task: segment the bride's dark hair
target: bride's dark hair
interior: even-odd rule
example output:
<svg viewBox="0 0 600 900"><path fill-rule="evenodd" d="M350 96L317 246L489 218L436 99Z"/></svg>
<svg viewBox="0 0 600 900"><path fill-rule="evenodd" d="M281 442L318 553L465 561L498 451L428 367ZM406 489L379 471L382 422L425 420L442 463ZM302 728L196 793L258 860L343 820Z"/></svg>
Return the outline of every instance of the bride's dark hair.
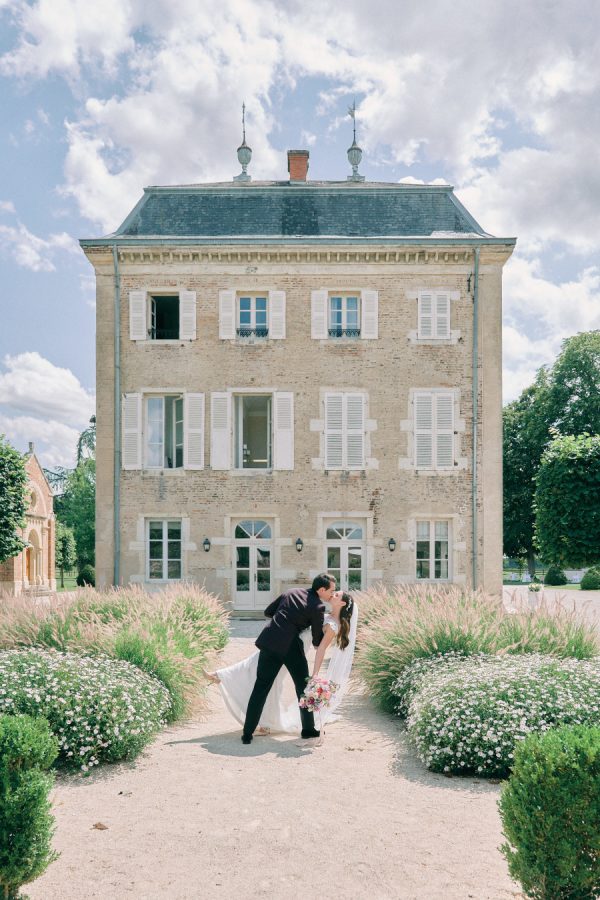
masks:
<svg viewBox="0 0 600 900"><path fill-rule="evenodd" d="M349 643L350 622L353 612L354 604L351 597L347 592L342 592L342 599L345 603L340 612L340 627L336 637L336 642L340 649L345 649Z"/></svg>

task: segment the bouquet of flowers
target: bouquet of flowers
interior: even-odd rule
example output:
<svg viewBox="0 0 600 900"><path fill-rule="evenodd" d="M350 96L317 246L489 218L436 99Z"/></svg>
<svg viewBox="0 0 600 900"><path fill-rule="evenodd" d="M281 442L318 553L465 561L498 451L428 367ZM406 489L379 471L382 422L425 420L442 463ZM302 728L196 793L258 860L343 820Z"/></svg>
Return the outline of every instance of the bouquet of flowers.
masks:
<svg viewBox="0 0 600 900"><path fill-rule="evenodd" d="M332 698L340 686L334 682L319 678L314 679L309 679L303 695L299 701L299 706L313 712L318 711L330 705Z"/></svg>

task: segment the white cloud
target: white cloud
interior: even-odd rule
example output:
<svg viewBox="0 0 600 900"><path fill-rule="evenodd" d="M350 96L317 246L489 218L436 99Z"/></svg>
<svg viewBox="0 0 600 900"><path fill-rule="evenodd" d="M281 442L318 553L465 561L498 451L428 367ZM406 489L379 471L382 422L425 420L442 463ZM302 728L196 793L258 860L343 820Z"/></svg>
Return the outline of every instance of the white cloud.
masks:
<svg viewBox="0 0 600 900"><path fill-rule="evenodd" d="M45 420L29 416L18 416L14 417L6 416L0 410L0 434L4 434L13 446L23 452L27 450L29 442L33 442L35 446L35 452L42 465L47 468L63 467L70 468L75 465L77 440L80 432L76 429L55 421Z"/></svg>
<svg viewBox="0 0 600 900"><path fill-rule="evenodd" d="M79 254L79 246L75 240L65 232L51 234L46 238L41 238L33 234L23 223L17 219L12 224L8 225L0 223L0 254L12 258L18 265L36 272L49 272L55 270L55 258L58 251ZM16 216L16 211L14 205L11 201L0 201L0 211Z"/></svg>
<svg viewBox="0 0 600 900"><path fill-rule="evenodd" d="M76 429L84 427L93 413L95 404L93 394L84 388L71 370L56 366L37 352L27 352L14 356L6 355L3 361L4 371L0 371L0 405L18 416L34 416L46 420L55 421Z"/></svg>

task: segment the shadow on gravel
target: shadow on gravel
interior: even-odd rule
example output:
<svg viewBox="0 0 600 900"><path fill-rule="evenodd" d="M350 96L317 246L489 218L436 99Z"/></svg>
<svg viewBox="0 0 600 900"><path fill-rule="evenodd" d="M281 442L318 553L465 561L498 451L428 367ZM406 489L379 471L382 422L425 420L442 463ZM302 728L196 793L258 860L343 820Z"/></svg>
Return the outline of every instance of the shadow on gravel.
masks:
<svg viewBox="0 0 600 900"><path fill-rule="evenodd" d="M256 757L269 754L282 758L297 758L309 756L314 748L310 743L300 745L300 737L292 737L279 740L268 736L261 736L255 737L250 745L241 744L241 732L227 732L219 734L204 736L189 739L166 742L165 746L184 744L194 744L198 745L211 754L233 757Z"/></svg>

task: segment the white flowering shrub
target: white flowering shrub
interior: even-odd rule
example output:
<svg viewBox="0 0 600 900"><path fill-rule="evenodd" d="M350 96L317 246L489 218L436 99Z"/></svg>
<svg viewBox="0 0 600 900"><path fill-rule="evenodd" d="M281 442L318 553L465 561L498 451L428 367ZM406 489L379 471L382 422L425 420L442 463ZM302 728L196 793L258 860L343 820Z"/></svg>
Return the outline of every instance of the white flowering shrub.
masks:
<svg viewBox="0 0 600 900"><path fill-rule="evenodd" d="M45 717L59 743L59 765L87 772L102 761L115 761L135 757L165 723L171 703L170 694L162 683L129 663L100 656L92 658L70 653L30 649L0 651L0 714L25 714Z"/></svg>
<svg viewBox="0 0 600 900"><path fill-rule="evenodd" d="M489 777L507 777L511 768L516 744L532 732L544 732L561 725L600 725L600 658L588 660L558 659L537 654L493 656L479 655L460 660L456 655L447 660L442 657L416 660L395 684L401 710L408 710L407 723L408 732L422 761L433 771L461 774L477 774Z"/></svg>

